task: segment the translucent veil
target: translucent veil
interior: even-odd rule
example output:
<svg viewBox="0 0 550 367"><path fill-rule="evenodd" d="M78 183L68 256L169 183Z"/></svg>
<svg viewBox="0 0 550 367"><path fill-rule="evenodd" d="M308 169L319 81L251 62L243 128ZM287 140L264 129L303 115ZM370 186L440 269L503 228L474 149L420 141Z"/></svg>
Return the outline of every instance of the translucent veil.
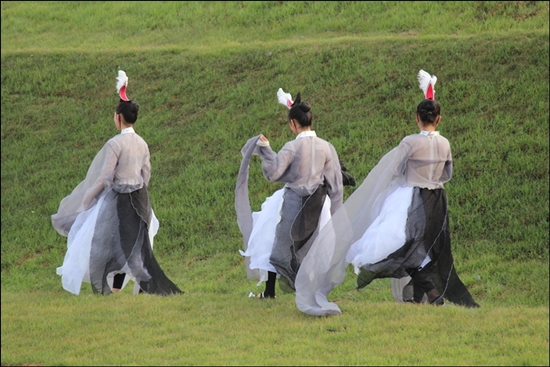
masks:
<svg viewBox="0 0 550 367"><path fill-rule="evenodd" d="M299 310L310 315L319 316L342 313L335 303L328 301L328 295L333 289L344 281L346 274L346 255L351 245L359 239L376 218L384 201L398 186L396 181L395 168L405 158L403 149L394 148L384 156L368 175L363 182L336 212L321 231L311 247L308 255L303 261L296 277L296 304Z"/></svg>
<svg viewBox="0 0 550 367"><path fill-rule="evenodd" d="M249 139L242 149L241 153L243 157L241 163L237 179L235 191L235 207L237 218L237 223L243 237L244 250L246 251L248 247L248 243L252 232L253 223L252 212L248 192L248 187L249 167L251 158L255 153L257 149L257 144L260 134ZM245 256L245 265L248 279L260 279L259 269L250 269L250 258Z"/></svg>

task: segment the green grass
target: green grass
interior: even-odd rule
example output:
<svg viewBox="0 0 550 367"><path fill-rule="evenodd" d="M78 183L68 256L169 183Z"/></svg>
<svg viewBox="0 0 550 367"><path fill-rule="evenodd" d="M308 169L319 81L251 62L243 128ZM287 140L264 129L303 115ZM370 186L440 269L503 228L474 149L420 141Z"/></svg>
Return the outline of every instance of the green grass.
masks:
<svg viewBox="0 0 550 367"><path fill-rule="evenodd" d="M75 2L69 6L64 2L33 2L32 6L27 2L2 2L2 32L10 37L2 39L2 53L18 51L87 50L99 51L121 49L133 52L140 52L154 48L187 49L210 52L214 49L245 45L259 46L267 42L291 45L299 44L304 40L317 41L338 38L407 38L423 36L442 38L468 36L482 32L491 33L544 33L548 26L548 2L527 2L521 1L499 2L482 1L462 2L356 2L350 1L328 2L307 1L293 2L263 1L245 2Z"/></svg>
<svg viewBox="0 0 550 367"><path fill-rule="evenodd" d="M548 2L2 2L1 43L2 340L2 364L98 365L548 365L549 71ZM353 271L331 294L345 313L337 317L311 318L297 311L293 296L280 294L273 303L246 298L257 282L247 279L238 249L243 247L234 211L234 186L240 162L240 149L249 137L263 132L276 150L293 136L284 124L286 110L276 102L279 86L312 102L316 133L333 143L350 172L361 182L378 160L407 134L415 133L414 110L422 96L415 77L420 68L437 75L436 96L442 106L441 133L451 141L454 163L454 178L447 184L454 256L459 275L483 308L471 311L450 305L440 308L394 304L388 279L377 280L361 292L355 291ZM171 298L131 295L128 290L115 297L94 297L88 285L77 298L64 291L54 269L62 264L67 242L52 229L50 218L63 198L82 180L92 159L105 142L116 133L112 117L117 98L115 84L118 67L126 71L130 80L127 94L141 106L136 130L149 143L152 165L151 200L161 226L155 241L155 253L166 274L187 293ZM257 158L250 169L250 191L252 207L258 210L265 197L280 187L263 179Z"/></svg>
<svg viewBox="0 0 550 367"><path fill-rule="evenodd" d="M484 308L473 310L450 306L436 309L426 306L409 306L389 301L373 303L360 299L343 299L340 303L344 313L337 317L311 318L297 311L292 296L279 296L276 301L251 299L233 294L214 294L208 291L191 293L156 301L153 296L122 294L115 297L97 297L89 294L75 297L67 293L46 291L32 292L2 295L2 354L6 353L4 343L19 351L17 355L10 353L2 359L14 364L39 363L46 365L339 365L495 365L547 365L547 325L548 311L546 307L519 308L515 307ZM35 305L33 309L16 307L22 302ZM427 340L435 343L426 348ZM12 316L6 319L4 312Z"/></svg>

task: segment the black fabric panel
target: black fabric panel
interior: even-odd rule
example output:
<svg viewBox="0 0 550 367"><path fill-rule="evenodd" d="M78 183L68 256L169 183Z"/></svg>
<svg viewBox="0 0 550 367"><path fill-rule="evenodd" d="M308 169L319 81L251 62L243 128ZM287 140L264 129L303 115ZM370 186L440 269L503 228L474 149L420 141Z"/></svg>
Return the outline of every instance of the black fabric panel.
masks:
<svg viewBox="0 0 550 367"><path fill-rule="evenodd" d="M145 281L140 281L140 288L147 293L152 294L164 295L165 296L173 294L183 293L165 274L158 263L151 249L148 236L143 241L147 243L141 248L141 252L144 268L148 271L150 278Z"/></svg>
<svg viewBox="0 0 550 367"><path fill-rule="evenodd" d="M413 277L415 286L414 293L416 298L420 298L433 284L444 298L451 302L468 307L479 307L470 294L458 276L454 267L454 261L452 255L446 193L444 189L429 190L415 187L413 193L412 201L409 208L406 229L406 241L403 247L391 254L385 259L373 264L366 264L361 268L357 280L358 289L363 288L375 279L388 277L401 278L409 275ZM427 254L433 260L419 271L421 265Z"/></svg>
<svg viewBox="0 0 550 367"><path fill-rule="evenodd" d="M270 261L281 277L281 281L287 286L282 290L289 293L295 290L294 283L301 261L305 256L311 245L314 238L314 234L318 232L318 227L320 216L326 195L327 189L325 185L320 185L312 195L301 197L289 188L285 189L283 204L281 210L281 219L276 228L275 240L271 256Z"/></svg>
<svg viewBox="0 0 550 367"><path fill-rule="evenodd" d="M122 272L126 264L129 268L131 275L135 278L144 292L153 294L166 295L183 293L163 272L153 254L149 237L149 225L152 217L152 213L147 188L144 187L131 193L118 193L112 190L107 193L94 230L90 260L90 279L94 293L108 294L112 293L106 279L109 274L115 272Z"/></svg>
<svg viewBox="0 0 550 367"><path fill-rule="evenodd" d="M311 237L317 229L325 198L327 194L327 189L325 185L320 185L312 195L302 198L301 203L301 207L294 220L291 230L291 236L294 242L294 247L296 252L300 250Z"/></svg>
<svg viewBox="0 0 550 367"><path fill-rule="evenodd" d="M143 265L150 277L147 279L138 279L141 289L145 292L150 294L167 295L183 293L165 274L158 263L154 255L152 250L148 233L151 217L151 207L147 187L141 189L133 192L128 195L130 200L131 207L135 210L136 215L141 219L140 223L139 240L136 245L141 247L141 258Z"/></svg>

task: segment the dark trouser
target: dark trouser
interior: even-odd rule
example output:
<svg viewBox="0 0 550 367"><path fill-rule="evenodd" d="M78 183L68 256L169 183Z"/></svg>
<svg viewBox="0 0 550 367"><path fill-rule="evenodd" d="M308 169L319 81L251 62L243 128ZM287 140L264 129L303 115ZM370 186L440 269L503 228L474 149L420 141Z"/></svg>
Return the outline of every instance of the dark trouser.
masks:
<svg viewBox="0 0 550 367"><path fill-rule="evenodd" d="M274 272L269 271L268 274L268 279L266 282L266 286L264 292L264 297L275 297L275 290L276 278L277 274Z"/></svg>
<svg viewBox="0 0 550 367"><path fill-rule="evenodd" d="M116 274L114 275L113 284L113 289L122 289L122 286L124 282L126 275L125 273L119 273L121 274ZM143 289L140 288L139 293L144 293Z"/></svg>
<svg viewBox="0 0 550 367"><path fill-rule="evenodd" d="M113 281L113 289L121 289L125 278L126 274L122 273L123 274L115 274Z"/></svg>

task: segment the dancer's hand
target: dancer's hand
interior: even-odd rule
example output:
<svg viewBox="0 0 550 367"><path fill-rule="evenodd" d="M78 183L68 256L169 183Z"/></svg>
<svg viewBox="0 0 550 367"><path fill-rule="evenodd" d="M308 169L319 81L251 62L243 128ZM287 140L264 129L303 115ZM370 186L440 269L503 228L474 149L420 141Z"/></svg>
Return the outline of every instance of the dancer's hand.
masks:
<svg viewBox="0 0 550 367"><path fill-rule="evenodd" d="M261 133L257 142L257 145L261 147L267 147L269 146L269 142L267 138L262 134Z"/></svg>

